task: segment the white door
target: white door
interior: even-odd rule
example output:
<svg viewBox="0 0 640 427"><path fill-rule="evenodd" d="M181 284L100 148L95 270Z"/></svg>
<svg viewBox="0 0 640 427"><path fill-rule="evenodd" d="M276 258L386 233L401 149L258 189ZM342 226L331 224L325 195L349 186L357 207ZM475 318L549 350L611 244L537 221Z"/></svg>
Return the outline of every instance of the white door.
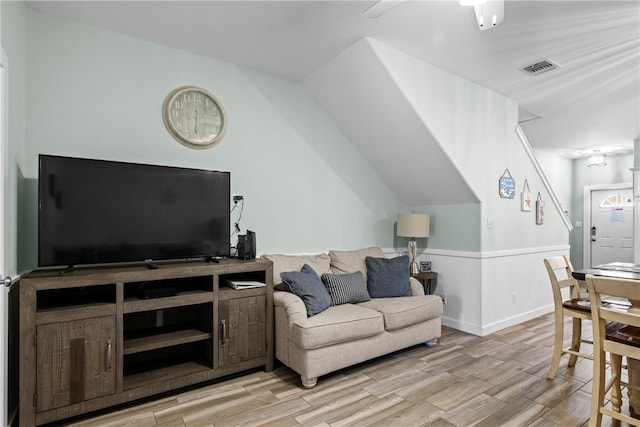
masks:
<svg viewBox="0 0 640 427"><path fill-rule="evenodd" d="M591 246L591 267L604 263L617 262L634 262L633 255L633 201L632 188L626 189L594 190L591 194L591 222L590 226Z"/></svg>

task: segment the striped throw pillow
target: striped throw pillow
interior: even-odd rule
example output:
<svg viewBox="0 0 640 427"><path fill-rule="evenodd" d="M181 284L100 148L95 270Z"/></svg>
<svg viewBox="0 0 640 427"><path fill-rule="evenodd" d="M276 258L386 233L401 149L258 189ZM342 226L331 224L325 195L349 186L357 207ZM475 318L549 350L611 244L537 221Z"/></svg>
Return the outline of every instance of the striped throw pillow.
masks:
<svg viewBox="0 0 640 427"><path fill-rule="evenodd" d="M345 274L335 274L325 273L321 275L321 279L330 294L332 306L349 303L357 303L371 300L362 272L358 271L357 272Z"/></svg>

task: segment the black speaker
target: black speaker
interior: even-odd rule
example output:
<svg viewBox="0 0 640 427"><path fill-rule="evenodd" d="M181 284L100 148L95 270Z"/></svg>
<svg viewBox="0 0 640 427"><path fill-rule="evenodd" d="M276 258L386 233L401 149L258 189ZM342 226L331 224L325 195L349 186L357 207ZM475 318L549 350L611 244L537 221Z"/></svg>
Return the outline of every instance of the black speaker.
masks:
<svg viewBox="0 0 640 427"><path fill-rule="evenodd" d="M246 260L254 259L256 255L256 242L255 233L251 231L247 230L247 235L238 235L237 252L237 256L239 259Z"/></svg>

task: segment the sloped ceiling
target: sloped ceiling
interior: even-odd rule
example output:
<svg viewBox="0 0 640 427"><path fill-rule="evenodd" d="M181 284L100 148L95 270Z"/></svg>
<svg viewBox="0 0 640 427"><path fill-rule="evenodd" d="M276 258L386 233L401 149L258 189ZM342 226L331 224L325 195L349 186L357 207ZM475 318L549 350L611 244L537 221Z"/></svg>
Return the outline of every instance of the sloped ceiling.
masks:
<svg viewBox="0 0 640 427"><path fill-rule="evenodd" d="M370 19L363 14L376 0L327 0L321 1L251 0L161 0L108 0L39 1L25 0L29 7L198 54L246 66L264 72L300 81L358 40L369 37L517 101L521 109L521 119L534 119L522 124L533 147L574 158L587 156L581 150L604 148L608 151L632 150L634 138L640 138L640 1L595 0L579 1L505 0L505 22L488 31L478 31L473 7L459 6L458 0L401 1L399 5L378 18ZM562 65L559 69L535 76L526 75L521 68L546 58L552 59Z"/></svg>
<svg viewBox="0 0 640 427"><path fill-rule="evenodd" d="M473 203L480 201L467 184L464 178L442 149L439 143L424 125L373 50L367 39L363 39L347 49L306 78L303 83L319 102L341 130L362 153L365 158L375 167L402 201L410 206Z"/></svg>
<svg viewBox="0 0 640 427"><path fill-rule="evenodd" d="M295 1L183 1L52 1L25 0L30 7L133 36L295 80L302 80L346 135L354 143L408 205L466 203L477 199L427 129L421 123L372 53L355 51L345 55L340 54L357 41L368 37L517 101L520 107L522 125L533 147L573 158L586 157L584 150L599 149L610 152L631 152L634 138L640 138L640 4L637 0L549 1L531 0L505 1L505 21L496 28L479 32L473 9L460 6L458 1L406 1L377 19L368 19L362 12L377 1L373 0ZM558 70L536 76L526 75L521 68L548 57L562 65Z"/></svg>

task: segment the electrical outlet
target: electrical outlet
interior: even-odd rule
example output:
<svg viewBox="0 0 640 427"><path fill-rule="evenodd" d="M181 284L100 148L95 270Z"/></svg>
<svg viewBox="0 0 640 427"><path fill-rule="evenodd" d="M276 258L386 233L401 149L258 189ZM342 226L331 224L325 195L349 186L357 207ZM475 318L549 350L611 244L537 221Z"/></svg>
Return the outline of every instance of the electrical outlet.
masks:
<svg viewBox="0 0 640 427"><path fill-rule="evenodd" d="M512 296L512 304L516 304L517 302L517 298L516 293L513 293Z"/></svg>
<svg viewBox="0 0 640 427"><path fill-rule="evenodd" d="M243 196L241 195L235 195L234 194L233 199L234 204L236 204L240 201L244 200Z"/></svg>
<svg viewBox="0 0 640 427"><path fill-rule="evenodd" d="M443 304L447 305L446 304L446 294L439 294L439 295L442 300Z"/></svg>

